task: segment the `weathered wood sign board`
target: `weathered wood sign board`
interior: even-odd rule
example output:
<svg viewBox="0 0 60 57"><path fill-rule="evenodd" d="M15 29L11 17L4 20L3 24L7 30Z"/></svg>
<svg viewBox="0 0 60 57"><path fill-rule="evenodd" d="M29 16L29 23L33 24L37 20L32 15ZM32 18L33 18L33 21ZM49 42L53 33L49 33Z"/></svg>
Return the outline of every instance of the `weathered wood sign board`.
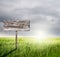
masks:
<svg viewBox="0 0 60 57"><path fill-rule="evenodd" d="M24 20L20 21L4 21L4 30L30 30L30 21L28 20Z"/></svg>

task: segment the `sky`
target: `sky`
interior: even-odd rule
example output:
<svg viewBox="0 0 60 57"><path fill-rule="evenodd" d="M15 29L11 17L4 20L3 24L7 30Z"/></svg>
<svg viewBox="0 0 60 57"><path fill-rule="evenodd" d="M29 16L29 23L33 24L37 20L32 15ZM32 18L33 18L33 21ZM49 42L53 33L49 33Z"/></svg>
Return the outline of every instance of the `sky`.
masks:
<svg viewBox="0 0 60 57"><path fill-rule="evenodd" d="M46 34L48 36L60 37L60 0L0 0L0 36L6 36L4 35L11 36L15 35L15 31L5 31L3 25L3 20L17 20L15 19L22 20L26 20L24 19L29 20L30 20L30 31L18 31L19 36L32 36L36 35L41 34L41 33L45 35Z"/></svg>

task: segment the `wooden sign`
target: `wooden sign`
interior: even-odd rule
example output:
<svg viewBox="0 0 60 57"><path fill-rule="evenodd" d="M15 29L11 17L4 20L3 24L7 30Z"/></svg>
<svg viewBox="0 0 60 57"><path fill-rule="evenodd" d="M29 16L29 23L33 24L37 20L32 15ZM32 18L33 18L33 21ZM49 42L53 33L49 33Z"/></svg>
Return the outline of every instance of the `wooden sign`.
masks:
<svg viewBox="0 0 60 57"><path fill-rule="evenodd" d="M24 20L20 21L6 21L2 22L4 23L4 30L30 30L30 21L28 20Z"/></svg>
<svg viewBox="0 0 60 57"><path fill-rule="evenodd" d="M17 21L6 21L2 22L4 23L4 30L15 30L16 31L15 44L16 50L18 46L17 43L18 45L17 40L18 36L17 38L18 34L17 32L18 32L19 29L20 31L23 30L29 31L30 29L30 21L28 20L21 20L23 21L19 20L21 21L15 20Z"/></svg>

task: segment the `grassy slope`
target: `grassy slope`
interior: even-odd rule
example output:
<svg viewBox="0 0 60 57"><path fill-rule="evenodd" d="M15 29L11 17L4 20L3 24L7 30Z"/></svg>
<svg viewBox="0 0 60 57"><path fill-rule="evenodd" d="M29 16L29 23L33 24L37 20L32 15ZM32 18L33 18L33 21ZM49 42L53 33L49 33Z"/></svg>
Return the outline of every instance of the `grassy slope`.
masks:
<svg viewBox="0 0 60 57"><path fill-rule="evenodd" d="M14 51L11 53L10 53L5 57L60 57L60 39L58 38L51 39L53 38L40 42L34 40L36 39L28 38L19 38L18 41L18 49ZM5 54L7 54L7 53L15 48L15 40L12 36L12 38L8 38L4 37L6 38L0 38L0 57L4 55Z"/></svg>

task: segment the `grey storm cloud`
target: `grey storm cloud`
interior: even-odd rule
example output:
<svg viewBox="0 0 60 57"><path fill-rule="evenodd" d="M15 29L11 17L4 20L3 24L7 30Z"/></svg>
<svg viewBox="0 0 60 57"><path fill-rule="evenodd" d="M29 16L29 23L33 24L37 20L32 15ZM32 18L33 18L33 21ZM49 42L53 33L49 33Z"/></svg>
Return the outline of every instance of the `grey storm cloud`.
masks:
<svg viewBox="0 0 60 57"><path fill-rule="evenodd" d="M42 28L47 28L47 32L49 32L51 34L56 35L60 35L60 26L59 28L60 22L59 24L60 20L60 5L59 7L60 3L60 0L0 0L0 22L4 20L9 20L7 19L12 20L13 18L13 20L17 18L18 19L30 19L31 23L31 31L29 32L24 32L26 35L26 33L29 34L33 34L34 29L36 28L36 30L39 30L37 28L39 28L40 29L42 25ZM4 32L1 30L2 28L1 26L0 31L2 31L2 35L3 33L7 33L9 32ZM14 33L13 31L12 34ZM21 33L23 34L22 31Z"/></svg>

